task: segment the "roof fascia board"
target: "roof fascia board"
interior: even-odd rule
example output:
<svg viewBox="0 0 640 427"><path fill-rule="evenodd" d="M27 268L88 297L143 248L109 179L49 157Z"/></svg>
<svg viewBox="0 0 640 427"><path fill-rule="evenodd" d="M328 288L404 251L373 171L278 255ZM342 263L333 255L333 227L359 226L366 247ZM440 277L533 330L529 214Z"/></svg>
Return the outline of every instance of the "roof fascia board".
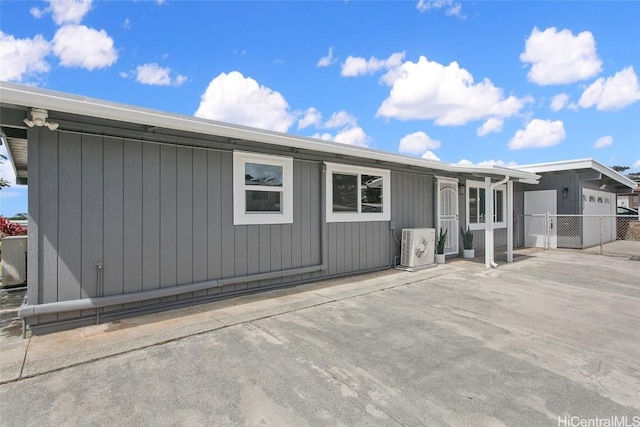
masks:
<svg viewBox="0 0 640 427"><path fill-rule="evenodd" d="M526 165L518 166L518 168L527 171L539 173L544 172L553 172L574 170L581 169L592 169L632 189L637 187L637 185L634 181L593 159L588 158L586 159L581 159Z"/></svg>
<svg viewBox="0 0 640 427"><path fill-rule="evenodd" d="M43 109L124 122L210 135L215 135L233 139L246 140L281 146L325 152L346 156L413 166L425 169L439 170L454 173L477 173L489 176L504 176L508 173L512 178L525 179L540 179L535 173L513 169L503 172L504 168L457 165L417 158L349 145L242 126L222 123L195 117L181 115L94 99L86 97L8 83L0 82L0 99L6 104Z"/></svg>

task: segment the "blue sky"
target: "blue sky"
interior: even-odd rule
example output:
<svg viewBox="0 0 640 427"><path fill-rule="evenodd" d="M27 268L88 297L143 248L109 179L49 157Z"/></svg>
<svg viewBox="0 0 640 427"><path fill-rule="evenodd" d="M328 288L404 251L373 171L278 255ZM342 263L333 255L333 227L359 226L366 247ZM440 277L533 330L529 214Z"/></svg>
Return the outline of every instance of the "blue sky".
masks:
<svg viewBox="0 0 640 427"><path fill-rule="evenodd" d="M456 2L451 0L390 2L338 1L221 2L207 1L1 1L0 11L0 80L14 82L139 106L326 139L454 163L486 163L511 166L532 163L591 157L607 165L624 165L640 172L640 2L504 2L494 1ZM0 214L9 215L26 211L26 188L14 187L0 191ZM12 173L5 161L0 170L4 177Z"/></svg>

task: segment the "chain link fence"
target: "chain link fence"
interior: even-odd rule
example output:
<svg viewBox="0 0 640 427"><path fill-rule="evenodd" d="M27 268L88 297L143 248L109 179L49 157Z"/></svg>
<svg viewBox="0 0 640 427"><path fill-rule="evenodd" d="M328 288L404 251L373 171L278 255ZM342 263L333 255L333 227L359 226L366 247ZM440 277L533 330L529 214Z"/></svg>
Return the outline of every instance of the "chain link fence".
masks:
<svg viewBox="0 0 640 427"><path fill-rule="evenodd" d="M534 215L519 215L516 224L516 245L523 247L539 247L547 249L559 248L582 249L590 252L608 255L626 255L640 258L640 221L637 216L629 215L566 215L536 214Z"/></svg>

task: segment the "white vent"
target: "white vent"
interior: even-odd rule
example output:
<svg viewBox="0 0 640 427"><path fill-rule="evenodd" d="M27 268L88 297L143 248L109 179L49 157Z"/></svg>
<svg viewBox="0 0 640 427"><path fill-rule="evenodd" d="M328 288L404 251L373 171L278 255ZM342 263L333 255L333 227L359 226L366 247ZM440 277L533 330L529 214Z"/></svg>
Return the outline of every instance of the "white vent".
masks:
<svg viewBox="0 0 640 427"><path fill-rule="evenodd" d="M434 263L435 229L431 228L426 228L422 229L402 229L401 261L401 265L407 267L418 267L428 265Z"/></svg>

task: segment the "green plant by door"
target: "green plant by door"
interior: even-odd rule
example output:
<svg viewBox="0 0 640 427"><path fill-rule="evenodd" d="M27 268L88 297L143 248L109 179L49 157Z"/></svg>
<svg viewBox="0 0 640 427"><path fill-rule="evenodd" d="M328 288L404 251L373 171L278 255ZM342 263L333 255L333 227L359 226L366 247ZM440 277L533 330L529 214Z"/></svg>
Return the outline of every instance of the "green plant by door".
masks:
<svg viewBox="0 0 640 427"><path fill-rule="evenodd" d="M461 226L461 234L463 242L463 248L467 250L473 249L473 234L470 230L468 225L466 232Z"/></svg>
<svg viewBox="0 0 640 427"><path fill-rule="evenodd" d="M444 230L440 228L439 236L437 242L436 249L436 253L439 254L444 254L444 252L446 241L448 230Z"/></svg>

